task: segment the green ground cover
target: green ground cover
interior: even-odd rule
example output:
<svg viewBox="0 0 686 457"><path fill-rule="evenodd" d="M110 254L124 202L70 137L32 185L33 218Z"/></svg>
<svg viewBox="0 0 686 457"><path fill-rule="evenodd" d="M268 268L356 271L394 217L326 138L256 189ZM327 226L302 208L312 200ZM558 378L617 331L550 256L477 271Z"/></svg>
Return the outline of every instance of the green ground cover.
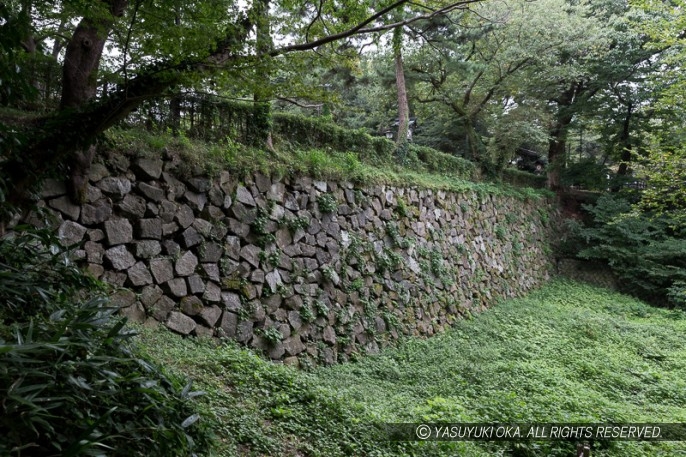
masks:
<svg viewBox="0 0 686 457"><path fill-rule="evenodd" d="M503 302L471 320L459 321L450 331L427 340L408 340L378 356L361 358L358 362L301 372L267 362L247 350L231 345L180 338L162 330L144 329L139 339L146 353L172 371L194 378L196 388L207 392L200 400L204 423L213 429L218 439L216 455L366 456L481 456L502 455L525 456L573 456L574 443L561 441L511 442L388 442L370 424L389 422L616 422L686 422L686 312L651 307L630 297L575 283L556 281L524 298ZM594 441L593 456L665 456L686 455L686 442L639 442Z"/></svg>
<svg viewBox="0 0 686 457"><path fill-rule="evenodd" d="M102 148L103 156L97 159L106 161L123 154L139 157L160 157L165 155L179 158L175 173L183 177L204 174L211 176L217 175L223 169L241 177L248 177L254 173L261 173L272 176L308 176L313 178L346 181L368 185L418 186L423 188L449 190L459 192L473 191L485 195L502 194L524 199L536 199L552 196L548 190L525 187L515 187L509 184L480 181L476 167L473 163L432 149L413 145L404 157L400 158L391 153L375 154L374 148L364 149L360 147L345 149L341 144L337 150L330 147L286 142L277 142L275 150L271 151L244 145L227 138L213 143L162 132L153 133L138 129L112 129L107 132ZM370 139L369 135L358 134Z"/></svg>

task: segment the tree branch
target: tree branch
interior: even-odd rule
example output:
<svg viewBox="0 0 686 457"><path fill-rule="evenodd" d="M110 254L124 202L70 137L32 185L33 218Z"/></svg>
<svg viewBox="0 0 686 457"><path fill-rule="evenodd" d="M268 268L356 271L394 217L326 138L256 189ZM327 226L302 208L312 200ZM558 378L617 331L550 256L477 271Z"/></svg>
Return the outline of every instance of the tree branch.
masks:
<svg viewBox="0 0 686 457"><path fill-rule="evenodd" d="M364 28L368 25L379 19L389 12L408 2L408 0L400 0L367 18L366 20L347 30L310 42L285 46L274 50L269 55L275 56L297 51L310 50L332 42L353 36L386 31L414 23L421 20L430 19L437 16L445 14L457 9L462 9L473 3L477 3L483 0L464 0L450 4L429 14L417 16L405 20L379 26Z"/></svg>

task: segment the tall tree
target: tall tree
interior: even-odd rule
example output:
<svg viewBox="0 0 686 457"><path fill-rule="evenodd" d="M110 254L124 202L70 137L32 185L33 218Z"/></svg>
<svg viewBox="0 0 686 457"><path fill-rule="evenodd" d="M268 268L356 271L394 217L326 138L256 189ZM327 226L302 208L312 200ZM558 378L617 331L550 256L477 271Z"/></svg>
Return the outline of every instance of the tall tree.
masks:
<svg viewBox="0 0 686 457"><path fill-rule="evenodd" d="M280 6L291 11L302 11L290 18L291 30L282 36L282 45L266 51L259 51L250 46L256 19L245 12L240 3L229 0L216 0L188 3L172 0L156 2L137 2L135 11L125 8L128 2L112 0L88 5L96 13L79 14L83 19L71 39L68 66L85 71L73 75L74 81L81 77L82 87L69 86L63 94L67 97L60 110L36 121L33 130L13 133L5 159L0 166L0 177L4 186L7 203L25 207L30 189L50 170L74 158L76 151L87 151L98 135L116 123L147 99L161 94L191 77L202 78L227 70L241 74L263 58L274 58L292 53L324 48L336 42L409 24L426 17L443 13L476 1L430 2L436 6L427 12L395 24L382 20L408 0L356 2L349 11L333 1L309 2L281 2ZM115 88L99 99L76 108L77 104L92 95L92 84L109 31L115 25L115 17L128 12L128 28L117 34L121 39L118 48L125 62L121 70L123 76ZM168 27L179 10L189 14L181 19L182 27Z"/></svg>
<svg viewBox="0 0 686 457"><path fill-rule="evenodd" d="M400 26L393 31L392 46L394 62L398 109L398 125L396 143L398 151L403 150L408 142L409 122L409 107L402 52L403 40L403 31Z"/></svg>
<svg viewBox="0 0 686 457"><path fill-rule="evenodd" d="M64 60L62 82L62 94L60 102L60 110L71 110L80 108L90 101L95 97L98 83L97 77L103 50L108 37L114 25L115 19L122 16L128 4L128 0L101 0L105 9L94 8L80 21L67 45ZM83 202L85 198L85 190L92 161L96 151L95 145L90 145L86 148L74 151L68 164L70 170L69 189L73 200Z"/></svg>

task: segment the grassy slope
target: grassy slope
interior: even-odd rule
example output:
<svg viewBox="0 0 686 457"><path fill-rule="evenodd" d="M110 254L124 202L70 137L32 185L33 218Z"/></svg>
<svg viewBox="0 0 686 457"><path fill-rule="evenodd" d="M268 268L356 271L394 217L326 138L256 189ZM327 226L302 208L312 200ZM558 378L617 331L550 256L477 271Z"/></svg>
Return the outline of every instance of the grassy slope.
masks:
<svg viewBox="0 0 686 457"><path fill-rule="evenodd" d="M520 188L505 184L496 184L488 182L476 182L451 170L444 170L433 173L414 164L400 165L395 158L387 162L369 163L362 161L356 153L283 146L274 151L270 151L249 147L227 140L221 143L207 142L169 135L160 132L152 133L135 129L127 130L111 129L107 134L107 149L114 155L122 153L146 157L158 157L169 155L180 158L176 174L192 176L199 174L217 175L220 170L227 170L238 176L247 176L257 172L274 176L304 175L319 179L343 180L368 185L418 186L424 188L450 190L458 192L473 191L483 194L503 194L523 199L533 199L550 196L550 192L542 189Z"/></svg>
<svg viewBox="0 0 686 457"><path fill-rule="evenodd" d="M375 422L459 421L540 422L686 422L686 313L652 308L631 298L582 285L556 281L526 298L504 302L470 321L459 322L451 331L428 340L408 340L397 348L353 363L303 373L266 362L248 351L229 344L217 348L213 343L182 339L163 331L144 330L141 341L149 354L172 370L190 375L207 394L201 401L207 424L215 430L220 441L216 455L310 455L314 456L359 455L542 455L572 456L572 444L547 442L527 443L390 443L379 440L365 424ZM593 456L668 456L686 453L686 443L672 442L658 443L607 442L594 444Z"/></svg>

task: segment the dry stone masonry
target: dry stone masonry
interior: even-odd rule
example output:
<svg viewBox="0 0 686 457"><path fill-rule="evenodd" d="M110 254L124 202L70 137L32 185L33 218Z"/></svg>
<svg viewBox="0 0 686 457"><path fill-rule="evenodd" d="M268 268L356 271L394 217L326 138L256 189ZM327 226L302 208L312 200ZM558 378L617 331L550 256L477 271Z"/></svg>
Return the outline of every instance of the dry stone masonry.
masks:
<svg viewBox="0 0 686 457"><path fill-rule="evenodd" d="M75 253L92 275L121 288L114 299L132 321L160 323L179 334L230 338L264 352L270 358L292 364L328 364L346 360L359 352L372 353L402 335L427 336L444 330L453 320L482 310L499 299L519 295L547 280L553 268L546 237L548 203L466 191L462 193L387 186L358 187L346 182L317 181L306 177L275 179L260 174L242 180L226 171L212 179L201 176L183 179L176 175L174 161L118 158L108 167L98 164L92 170L85 204L72 205L61 182L46 182L42 204L59 216L59 234L66 244L79 246Z"/></svg>

